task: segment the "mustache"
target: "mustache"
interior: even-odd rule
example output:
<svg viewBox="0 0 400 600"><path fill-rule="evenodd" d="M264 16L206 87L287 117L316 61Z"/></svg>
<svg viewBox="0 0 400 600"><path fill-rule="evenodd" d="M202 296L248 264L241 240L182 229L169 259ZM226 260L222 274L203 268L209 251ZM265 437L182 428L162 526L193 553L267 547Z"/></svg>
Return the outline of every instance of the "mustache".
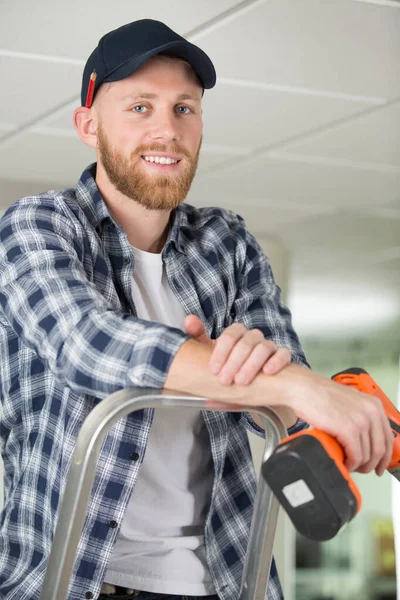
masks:
<svg viewBox="0 0 400 600"><path fill-rule="evenodd" d="M168 146L163 144L158 143L154 143L148 146L143 145L136 148L132 155L133 156L140 156L144 154L148 154L151 152L160 152L174 154L179 154L189 159L193 159L192 158L189 152L176 144Z"/></svg>

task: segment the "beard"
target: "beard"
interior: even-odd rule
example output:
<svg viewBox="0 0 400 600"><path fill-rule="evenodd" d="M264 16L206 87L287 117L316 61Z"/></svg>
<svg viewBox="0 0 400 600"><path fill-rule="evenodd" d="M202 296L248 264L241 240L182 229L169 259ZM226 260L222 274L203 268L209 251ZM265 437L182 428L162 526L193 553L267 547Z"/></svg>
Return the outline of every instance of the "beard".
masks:
<svg viewBox="0 0 400 600"><path fill-rule="evenodd" d="M149 210L173 210L183 202L187 195L196 172L202 140L194 158L188 152L177 145L167 146L158 143L154 143L149 146L140 146L127 157L117 149L112 147L100 123L97 129L97 146L101 162L109 180L119 192ZM182 157L181 173L161 174L146 174L141 164L142 155L160 152L178 154Z"/></svg>

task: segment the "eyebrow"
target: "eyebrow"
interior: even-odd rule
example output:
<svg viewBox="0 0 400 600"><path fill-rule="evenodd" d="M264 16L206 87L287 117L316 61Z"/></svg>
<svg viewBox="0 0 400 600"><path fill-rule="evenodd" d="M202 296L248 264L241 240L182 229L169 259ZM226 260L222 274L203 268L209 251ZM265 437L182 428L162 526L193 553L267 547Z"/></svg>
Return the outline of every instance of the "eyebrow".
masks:
<svg viewBox="0 0 400 600"><path fill-rule="evenodd" d="M158 95L154 93L142 92L141 92L137 94L129 94L122 99L124 101L129 99L130 100L149 99L149 100L158 98ZM189 100L198 101L200 100L196 98L190 94L186 93L182 93L177 97L177 101Z"/></svg>

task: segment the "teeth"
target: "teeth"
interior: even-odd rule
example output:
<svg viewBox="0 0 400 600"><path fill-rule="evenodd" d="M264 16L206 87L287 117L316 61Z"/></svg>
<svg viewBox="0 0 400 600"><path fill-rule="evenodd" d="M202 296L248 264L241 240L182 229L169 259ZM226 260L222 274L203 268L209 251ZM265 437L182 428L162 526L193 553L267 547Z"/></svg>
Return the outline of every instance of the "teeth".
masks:
<svg viewBox="0 0 400 600"><path fill-rule="evenodd" d="M148 162L160 164L165 164L169 165L171 164L175 164L179 161L169 158L169 157L149 156L144 156L144 159Z"/></svg>

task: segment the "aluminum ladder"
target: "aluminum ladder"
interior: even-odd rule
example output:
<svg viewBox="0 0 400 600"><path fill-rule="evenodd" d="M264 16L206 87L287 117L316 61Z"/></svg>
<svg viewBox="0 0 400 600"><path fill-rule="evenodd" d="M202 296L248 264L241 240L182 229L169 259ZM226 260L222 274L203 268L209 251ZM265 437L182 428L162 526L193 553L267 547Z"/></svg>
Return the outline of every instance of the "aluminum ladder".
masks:
<svg viewBox="0 0 400 600"><path fill-rule="evenodd" d="M115 422L132 412L148 408L166 409L170 408L185 407L210 411L241 412L250 408L242 405L229 404L164 389L130 388L112 394L98 404L86 418L80 431L72 458L42 590L40 600L67 600L67 593L92 487L94 481L97 462L101 447L108 431ZM240 592L239 600L265 600L269 577L279 506L276 499L260 474ZM286 430L281 420L271 408L251 407L251 412L258 413L265 423L266 440L262 465L267 460L281 439L287 435Z"/></svg>

